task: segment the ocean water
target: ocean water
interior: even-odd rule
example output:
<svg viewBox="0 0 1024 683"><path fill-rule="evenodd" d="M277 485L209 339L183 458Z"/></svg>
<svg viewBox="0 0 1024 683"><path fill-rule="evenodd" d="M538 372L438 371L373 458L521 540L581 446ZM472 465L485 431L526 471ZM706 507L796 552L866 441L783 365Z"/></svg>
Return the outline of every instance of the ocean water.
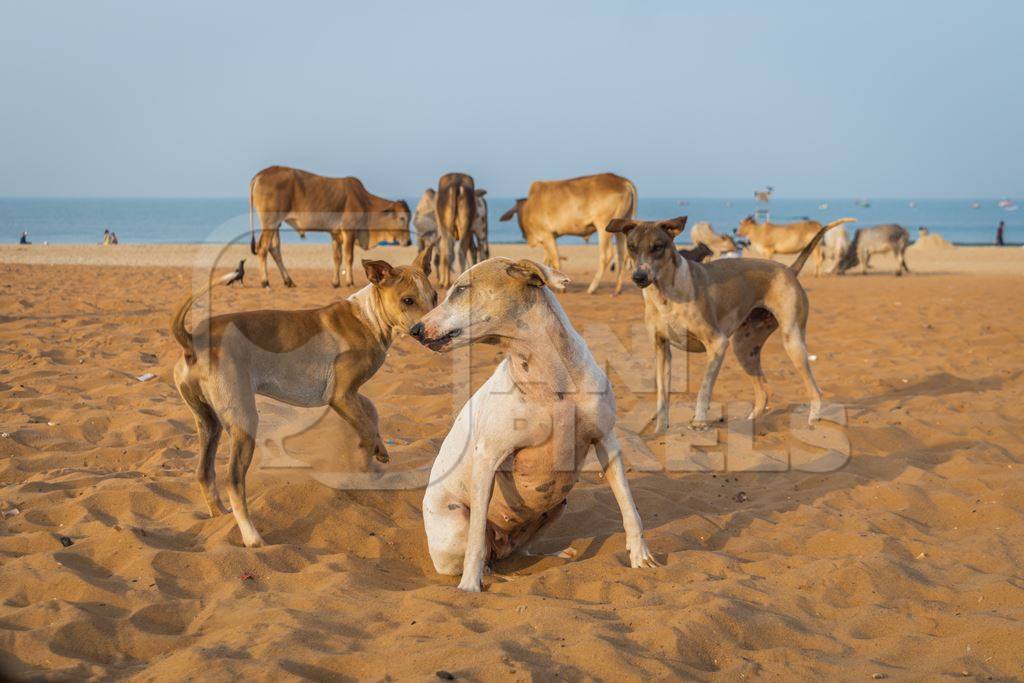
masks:
<svg viewBox="0 0 1024 683"><path fill-rule="evenodd" d="M243 198L207 199L62 199L0 198L0 242L16 242L24 230L33 243L100 243L104 228L116 232L121 243L180 243L248 241L247 199ZM888 199L871 201L867 208L850 199L776 199L765 205L750 199L690 199L683 206L679 200L668 198L648 198L640 197L638 216L645 219L666 218L687 214L691 224L699 220L710 221L717 232L731 232L741 218L760 208L768 208L772 221L783 222L808 217L824 223L845 216L856 217L861 226L892 222L905 226L916 239L917 227L924 226L957 244L993 244L998 221L1005 221L1004 241L1014 244L1024 243L1024 211L1006 210L995 200L918 200ZM516 221L498 222L498 217L513 205L513 198L489 198L490 234L493 243L514 243L524 241ZM281 231L285 243L299 242L299 236L291 229ZM327 235L310 235L307 241L327 243ZM408 204L414 208L419 197L407 197ZM583 242L578 238L562 238L565 243ZM981 205L976 209L970 208L973 201ZM680 242L689 242L685 232Z"/></svg>

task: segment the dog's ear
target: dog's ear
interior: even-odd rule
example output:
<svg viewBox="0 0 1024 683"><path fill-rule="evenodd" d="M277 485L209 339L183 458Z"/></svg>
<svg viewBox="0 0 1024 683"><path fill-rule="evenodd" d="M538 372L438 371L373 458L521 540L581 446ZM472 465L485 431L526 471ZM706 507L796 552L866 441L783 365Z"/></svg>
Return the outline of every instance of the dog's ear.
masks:
<svg viewBox="0 0 1024 683"><path fill-rule="evenodd" d="M636 227L636 223L634 220L630 219L617 218L610 221L605 230L610 233L621 233L625 234L632 230Z"/></svg>
<svg viewBox="0 0 1024 683"><path fill-rule="evenodd" d="M377 260L371 260L363 259L362 264L364 268L366 276L371 283L378 285L384 280L391 275L393 270L391 265L385 261Z"/></svg>
<svg viewBox="0 0 1024 683"><path fill-rule="evenodd" d="M476 189L475 192L475 196L478 197L483 197L486 195L487 191L486 189Z"/></svg>
<svg viewBox="0 0 1024 683"><path fill-rule="evenodd" d="M417 254L410 266L421 269L428 277L431 272L432 253L440 238L436 238L428 241L423 250Z"/></svg>
<svg viewBox="0 0 1024 683"><path fill-rule="evenodd" d="M531 286L540 287L547 286L556 291L563 292L570 279L559 271L528 259L522 259L507 266L506 272L511 276Z"/></svg>
<svg viewBox="0 0 1024 683"><path fill-rule="evenodd" d="M674 237L680 234L684 230L688 216L682 216L669 220L659 222L658 226Z"/></svg>

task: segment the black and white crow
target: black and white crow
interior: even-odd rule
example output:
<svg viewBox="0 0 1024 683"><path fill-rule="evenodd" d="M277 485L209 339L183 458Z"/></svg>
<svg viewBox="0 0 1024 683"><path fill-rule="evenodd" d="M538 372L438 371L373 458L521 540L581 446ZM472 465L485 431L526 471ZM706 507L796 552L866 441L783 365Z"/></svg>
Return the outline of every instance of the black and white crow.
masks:
<svg viewBox="0 0 1024 683"><path fill-rule="evenodd" d="M242 259L239 263L232 278L225 284L229 285L229 286L237 282L244 286L244 278L245 272L244 267L245 259Z"/></svg>

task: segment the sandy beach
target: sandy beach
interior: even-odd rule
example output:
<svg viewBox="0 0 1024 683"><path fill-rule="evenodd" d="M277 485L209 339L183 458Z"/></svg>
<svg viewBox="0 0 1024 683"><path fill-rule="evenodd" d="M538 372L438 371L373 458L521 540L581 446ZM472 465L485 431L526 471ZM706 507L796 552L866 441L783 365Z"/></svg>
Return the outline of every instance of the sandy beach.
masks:
<svg viewBox="0 0 1024 683"><path fill-rule="evenodd" d="M427 554L420 509L423 476L463 400L501 359L493 346L456 356L435 355L406 338L395 343L383 368L363 389L375 401L393 462L370 472L351 432L331 413L289 410L265 401L256 458L248 480L250 509L268 547L245 549L231 515L210 520L194 477L195 427L170 378L180 352L167 331L170 314L208 263L225 269L248 255L246 287L215 290L212 311L320 306L352 291L331 289L327 245L285 245L284 256L299 286L287 291L272 268L270 290L261 289L255 260L245 247L199 249L194 245L0 245L0 670L18 678L214 679L433 680L439 670L469 680L689 678L698 680L777 679L1019 679L1024 660L1024 249L957 248L907 252L912 275L896 279L889 256L876 257L872 274L814 278L810 263L801 278L812 302L807 342L830 409L830 425L809 434L799 418L804 392L775 334L764 351L772 410L754 426L734 419L709 434L692 435L684 427L705 358L678 352L672 432L652 438L640 429L653 404L653 350L643 335L643 306L635 286L612 298L610 277L595 296L584 293L596 257L593 246L563 247L573 284L559 299L613 379L634 496L660 569L630 570L617 506L603 478L591 471L570 494L568 511L543 537L551 551L572 544L578 558L518 557L499 563L478 596L458 592L456 579L436 575ZM749 383L730 353L716 387L714 401L730 416L752 399ZM411 248L369 251L369 257L408 263ZM520 245L495 245L493 255L542 257Z"/></svg>

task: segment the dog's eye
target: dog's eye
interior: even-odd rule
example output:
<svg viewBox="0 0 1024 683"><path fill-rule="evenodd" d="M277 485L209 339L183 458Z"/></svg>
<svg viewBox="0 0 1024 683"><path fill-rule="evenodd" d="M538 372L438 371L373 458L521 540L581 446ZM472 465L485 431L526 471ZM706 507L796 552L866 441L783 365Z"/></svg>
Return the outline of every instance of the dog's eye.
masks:
<svg viewBox="0 0 1024 683"><path fill-rule="evenodd" d="M415 301L412 297L404 297L402 300L402 304L407 305L405 306L410 306L414 305Z"/></svg>
<svg viewBox="0 0 1024 683"><path fill-rule="evenodd" d="M652 253L661 253L664 249L664 245L662 244L657 244L652 247Z"/></svg>
<svg viewBox="0 0 1024 683"><path fill-rule="evenodd" d="M454 295L460 295L469 289L470 285L460 285L455 287L452 293Z"/></svg>

